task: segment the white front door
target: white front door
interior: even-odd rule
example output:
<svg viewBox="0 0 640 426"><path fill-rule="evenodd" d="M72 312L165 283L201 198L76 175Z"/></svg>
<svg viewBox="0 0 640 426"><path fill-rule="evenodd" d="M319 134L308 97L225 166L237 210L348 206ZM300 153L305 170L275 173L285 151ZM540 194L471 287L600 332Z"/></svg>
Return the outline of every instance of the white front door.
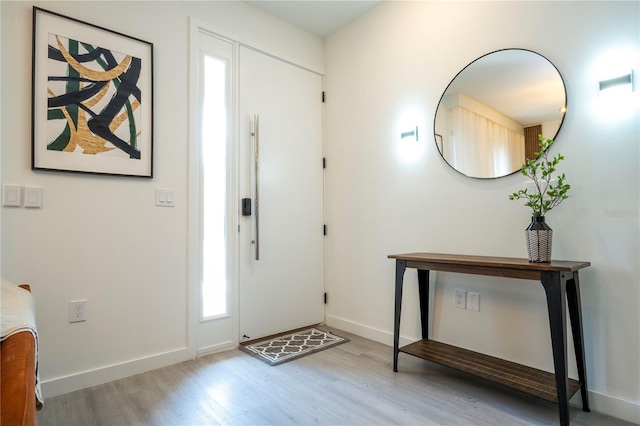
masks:
<svg viewBox="0 0 640 426"><path fill-rule="evenodd" d="M240 46L239 51L239 197L252 199L252 216L240 216L239 297L239 339L253 339L324 321L323 173L322 122L322 76L244 46ZM255 116L257 120L258 147L254 146L255 138L251 135Z"/></svg>

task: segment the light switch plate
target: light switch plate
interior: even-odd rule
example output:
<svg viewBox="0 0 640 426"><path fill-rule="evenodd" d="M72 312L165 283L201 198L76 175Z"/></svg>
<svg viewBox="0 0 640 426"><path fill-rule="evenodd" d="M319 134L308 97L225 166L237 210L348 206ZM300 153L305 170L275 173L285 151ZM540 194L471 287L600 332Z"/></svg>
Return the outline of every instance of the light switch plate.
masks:
<svg viewBox="0 0 640 426"><path fill-rule="evenodd" d="M22 203L21 199L22 193L22 187L15 185L9 185L5 184L3 187L3 206L14 207L20 207Z"/></svg>
<svg viewBox="0 0 640 426"><path fill-rule="evenodd" d="M155 204L156 206L165 207L175 207L175 189L170 189L156 188Z"/></svg>
<svg viewBox="0 0 640 426"><path fill-rule="evenodd" d="M42 208L42 187L25 187L24 190L25 194L24 207L27 208Z"/></svg>
<svg viewBox="0 0 640 426"><path fill-rule="evenodd" d="M472 311L476 311L479 312L480 310L480 294L478 293L472 292L468 292L467 295L467 308Z"/></svg>

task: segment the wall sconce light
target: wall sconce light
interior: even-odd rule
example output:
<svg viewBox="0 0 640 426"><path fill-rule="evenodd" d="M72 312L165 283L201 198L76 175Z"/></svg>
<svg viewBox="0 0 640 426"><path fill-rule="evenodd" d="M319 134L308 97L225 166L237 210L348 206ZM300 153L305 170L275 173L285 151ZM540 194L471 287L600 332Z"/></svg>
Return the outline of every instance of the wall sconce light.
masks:
<svg viewBox="0 0 640 426"><path fill-rule="evenodd" d="M599 82L599 89L601 92L605 90L620 86L617 90L623 91L633 92L633 77L631 73L617 77L605 80Z"/></svg>
<svg viewBox="0 0 640 426"><path fill-rule="evenodd" d="M418 128L416 125L415 130L413 130L401 133L401 139L406 139L404 138L415 136L415 140L418 141Z"/></svg>

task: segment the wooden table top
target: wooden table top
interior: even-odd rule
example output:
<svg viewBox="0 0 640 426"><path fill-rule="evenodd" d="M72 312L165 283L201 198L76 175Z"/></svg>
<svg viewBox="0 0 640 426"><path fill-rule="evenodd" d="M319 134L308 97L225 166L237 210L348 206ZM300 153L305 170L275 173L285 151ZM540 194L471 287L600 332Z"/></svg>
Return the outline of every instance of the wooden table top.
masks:
<svg viewBox="0 0 640 426"><path fill-rule="evenodd" d="M454 254L432 253L408 253L406 254L393 254L388 256L388 258L407 261L409 267L415 267L420 264L439 266L443 268L461 266L466 266L474 268L488 268L505 269L542 272L542 271L572 272L590 266L591 262L579 261L553 260L547 263L542 263L530 262L525 258L498 257Z"/></svg>

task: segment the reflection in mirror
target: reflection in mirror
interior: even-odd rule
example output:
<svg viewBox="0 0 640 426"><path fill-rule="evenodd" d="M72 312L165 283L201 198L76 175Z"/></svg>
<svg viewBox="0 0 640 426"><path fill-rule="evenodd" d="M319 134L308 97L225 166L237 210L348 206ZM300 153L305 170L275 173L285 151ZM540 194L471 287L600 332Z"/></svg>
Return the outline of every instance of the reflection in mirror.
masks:
<svg viewBox="0 0 640 426"><path fill-rule="evenodd" d="M563 121L566 110L566 91L561 75L552 63L537 53L522 49L504 49L485 55L474 61L458 73L442 95L436 112L434 127L435 139L439 152L449 165L464 175L476 178L495 178L505 176L518 171L527 158L533 159L538 148L538 135L542 134L554 140Z"/></svg>

